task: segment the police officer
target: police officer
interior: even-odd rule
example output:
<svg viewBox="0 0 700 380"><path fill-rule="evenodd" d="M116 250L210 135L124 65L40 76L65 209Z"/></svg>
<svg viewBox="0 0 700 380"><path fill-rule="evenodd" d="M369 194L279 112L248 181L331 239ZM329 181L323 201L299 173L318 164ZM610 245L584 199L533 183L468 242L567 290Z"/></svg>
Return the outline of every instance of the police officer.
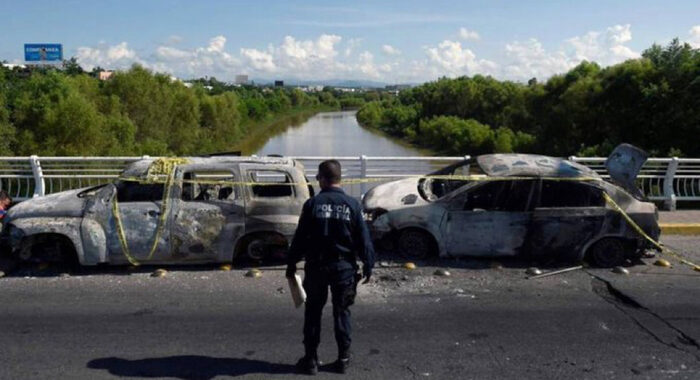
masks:
<svg viewBox="0 0 700 380"><path fill-rule="evenodd" d="M341 165L337 160L327 160L319 165L317 177L322 191L304 204L297 229L290 248L286 277L293 277L296 270L296 263L305 258L305 274L303 286L307 294L305 310L304 335L305 356L298 361L297 368L303 373L316 374L318 370L317 348L320 342L321 321L322 309L327 301L329 286L332 297L335 338L338 346L338 360L332 364L336 372L344 373L349 366L351 338L351 316L349 308L354 302L358 280L364 278L364 284L369 281L374 263L374 251L367 227L363 219L359 202L346 194L340 187ZM363 263L362 275L358 274L359 269L356 259L358 255Z"/></svg>

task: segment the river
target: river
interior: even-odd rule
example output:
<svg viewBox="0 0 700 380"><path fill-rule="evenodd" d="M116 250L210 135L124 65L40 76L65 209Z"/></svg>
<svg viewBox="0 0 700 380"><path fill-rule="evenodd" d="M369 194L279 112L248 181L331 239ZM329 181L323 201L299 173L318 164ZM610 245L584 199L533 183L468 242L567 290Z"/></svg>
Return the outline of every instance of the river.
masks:
<svg viewBox="0 0 700 380"><path fill-rule="evenodd" d="M272 126L269 133L264 136L256 136L240 147L243 154L269 155L276 154L287 156L358 156L362 155L373 156L427 156L430 152L413 147L378 132L361 127L355 117L356 111L339 111L337 112L321 112L307 119L288 120L282 125Z"/></svg>

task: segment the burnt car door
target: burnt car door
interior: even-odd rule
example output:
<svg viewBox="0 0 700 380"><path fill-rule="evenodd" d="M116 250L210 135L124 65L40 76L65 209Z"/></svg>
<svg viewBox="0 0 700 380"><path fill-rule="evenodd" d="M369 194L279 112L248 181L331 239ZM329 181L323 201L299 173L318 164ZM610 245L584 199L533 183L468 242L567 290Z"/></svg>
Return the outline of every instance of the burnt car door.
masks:
<svg viewBox="0 0 700 380"><path fill-rule="evenodd" d="M601 189L591 182L564 180L539 180L532 223L528 241L529 253L534 259L549 260L574 261L581 259L581 251L585 244L597 235L603 227L608 210L605 206L605 201Z"/></svg>
<svg viewBox="0 0 700 380"><path fill-rule="evenodd" d="M177 179L182 185L173 198L173 208L171 226L171 260L179 262L220 262L232 260L235 242L244 232L244 203L239 184L240 176L237 170L229 165L214 165L205 167L200 165L184 165L178 168Z"/></svg>
<svg viewBox="0 0 700 380"><path fill-rule="evenodd" d="M112 215L114 196L117 200L119 219L124 233L125 241L131 256L139 262L162 261L168 257L168 248L169 232L166 219L161 218L161 209L164 193L164 184L149 184L136 181L119 181L115 183L116 193L106 205L94 204L90 211L100 214L100 209L104 211L110 218L96 218L104 223L104 228L109 262L118 264L128 262L119 235L117 219ZM156 244L152 256L148 258L154 243L159 228L163 229Z"/></svg>
<svg viewBox="0 0 700 380"><path fill-rule="evenodd" d="M506 256L519 254L526 237L531 216L529 207L534 180L524 180L498 181L488 181L468 189L460 196L454 198L451 202L443 229L447 244L448 255L495 256Z"/></svg>

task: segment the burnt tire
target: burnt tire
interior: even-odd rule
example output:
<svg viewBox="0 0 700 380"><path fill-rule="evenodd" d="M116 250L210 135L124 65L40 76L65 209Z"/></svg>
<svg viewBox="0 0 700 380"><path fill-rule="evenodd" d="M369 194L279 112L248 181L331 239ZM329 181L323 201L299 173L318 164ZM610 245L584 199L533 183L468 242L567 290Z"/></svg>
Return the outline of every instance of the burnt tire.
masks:
<svg viewBox="0 0 700 380"><path fill-rule="evenodd" d="M261 261L265 260L268 256L268 251L267 243L260 239L254 239L248 243L245 250L246 258L250 260L257 261Z"/></svg>
<svg viewBox="0 0 700 380"><path fill-rule="evenodd" d="M595 266L603 268L609 268L622 265L626 258L626 247L624 243L621 239L613 238L603 238L597 242L590 248L588 256L589 262Z"/></svg>
<svg viewBox="0 0 700 380"><path fill-rule="evenodd" d="M428 232L418 229L412 228L410 229L406 229L400 232L397 242L398 253L403 257L407 259L424 259L435 255L437 247L433 238Z"/></svg>
<svg viewBox="0 0 700 380"><path fill-rule="evenodd" d="M53 235L30 237L23 241L17 253L17 259L24 263L32 262L47 263L68 269L77 269L79 264L76 252L72 242L66 238Z"/></svg>

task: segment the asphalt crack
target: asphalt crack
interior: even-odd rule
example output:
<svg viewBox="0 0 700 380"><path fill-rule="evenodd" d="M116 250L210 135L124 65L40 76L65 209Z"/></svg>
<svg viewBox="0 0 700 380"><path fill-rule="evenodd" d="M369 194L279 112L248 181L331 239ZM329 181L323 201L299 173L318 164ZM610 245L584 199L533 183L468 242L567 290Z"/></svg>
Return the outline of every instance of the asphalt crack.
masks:
<svg viewBox="0 0 700 380"><path fill-rule="evenodd" d="M688 335L664 318L635 300L618 289L610 282L589 272L592 278L592 291L627 316L643 331L649 335L658 342L668 347L691 355L698 361L700 361L700 343L695 339Z"/></svg>

